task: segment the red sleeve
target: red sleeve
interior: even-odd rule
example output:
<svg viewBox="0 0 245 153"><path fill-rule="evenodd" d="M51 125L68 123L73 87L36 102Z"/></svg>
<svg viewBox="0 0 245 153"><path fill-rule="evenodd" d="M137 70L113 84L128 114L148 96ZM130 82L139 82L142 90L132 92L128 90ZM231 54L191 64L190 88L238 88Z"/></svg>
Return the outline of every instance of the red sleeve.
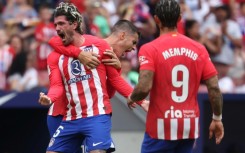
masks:
<svg viewBox="0 0 245 153"><path fill-rule="evenodd" d="M48 98L49 96L52 102L56 102L60 100L59 99L65 95L65 91L62 79L58 65L59 58L60 56L59 54L55 52L51 52L47 59L48 68L49 74L50 87L48 93Z"/></svg>
<svg viewBox="0 0 245 153"><path fill-rule="evenodd" d="M70 57L78 58L78 57L80 53L81 52L79 48L76 47L71 45L65 46L63 45L62 41L59 36L55 36L53 37L49 40L49 44L52 48L53 47L54 50L59 53L67 56Z"/></svg>
<svg viewBox="0 0 245 153"><path fill-rule="evenodd" d="M114 67L110 66L106 66L107 78L113 88L117 91L123 96L127 98L132 92L133 90L131 86L122 78Z"/></svg>
<svg viewBox="0 0 245 153"><path fill-rule="evenodd" d="M107 92L110 99L114 96L116 91L107 79L107 83L106 81L107 85ZM121 74L121 69L117 69L117 71L119 74L120 76Z"/></svg>
<svg viewBox="0 0 245 153"><path fill-rule="evenodd" d="M114 96L116 91L114 87L112 86L108 80L106 81L107 85L107 92L110 99Z"/></svg>
<svg viewBox="0 0 245 153"><path fill-rule="evenodd" d="M217 72L212 62L211 61L211 60L206 49L203 47L203 49L204 57L203 55L204 61L204 68L202 74L202 80L206 80L218 74L217 73Z"/></svg>
<svg viewBox="0 0 245 153"><path fill-rule="evenodd" d="M151 46L150 47L147 43L146 45L143 45L140 49L138 56L138 58L140 65L140 70L150 70L154 72L155 72L154 60L153 56L154 58L154 53L155 49Z"/></svg>

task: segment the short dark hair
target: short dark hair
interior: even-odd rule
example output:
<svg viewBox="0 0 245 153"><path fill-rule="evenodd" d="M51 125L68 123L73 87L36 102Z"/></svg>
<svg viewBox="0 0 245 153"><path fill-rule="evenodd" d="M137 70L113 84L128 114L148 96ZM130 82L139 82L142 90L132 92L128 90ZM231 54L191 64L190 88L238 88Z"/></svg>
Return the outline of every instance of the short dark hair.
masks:
<svg viewBox="0 0 245 153"><path fill-rule="evenodd" d="M78 33L83 34L82 27L81 28L82 24L82 18L81 14L78 10L76 6L70 3L67 3L61 2L57 8L55 9L54 13L54 17L63 16L65 16L67 20L70 24L76 22L77 22L78 25L76 29L75 29Z"/></svg>
<svg viewBox="0 0 245 153"><path fill-rule="evenodd" d="M178 3L174 0L160 0L157 4L155 8L155 15L159 18L161 22L164 27L172 28L177 27L177 23L180 16L180 7Z"/></svg>
<svg viewBox="0 0 245 153"><path fill-rule="evenodd" d="M130 33L137 33L140 38L140 34L136 26L131 22L127 20L122 19L118 21L117 21L113 27L112 28L112 33L115 33L121 31L126 31Z"/></svg>

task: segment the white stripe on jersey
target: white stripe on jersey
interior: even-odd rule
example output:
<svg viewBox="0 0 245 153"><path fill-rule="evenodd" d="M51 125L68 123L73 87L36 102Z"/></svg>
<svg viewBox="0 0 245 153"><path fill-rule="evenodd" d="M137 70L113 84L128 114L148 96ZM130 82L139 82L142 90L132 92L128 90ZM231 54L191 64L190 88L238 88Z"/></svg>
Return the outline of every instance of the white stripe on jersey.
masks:
<svg viewBox="0 0 245 153"><path fill-rule="evenodd" d="M164 130L164 120L162 119L157 119L157 131L158 139L164 139L165 137L165 136L164 133L165 135Z"/></svg>
<svg viewBox="0 0 245 153"><path fill-rule="evenodd" d="M178 120L176 119L170 119L170 131L171 131L170 135L170 139L173 140L177 140L178 128Z"/></svg>
<svg viewBox="0 0 245 153"><path fill-rule="evenodd" d="M93 79L94 77L94 82L96 89L98 97L98 104L99 114L105 114L105 110L102 108L104 108L103 97L103 92L102 90L100 78L96 69L92 69Z"/></svg>
<svg viewBox="0 0 245 153"><path fill-rule="evenodd" d="M195 129L194 138L198 138L199 134L199 117L196 117L195 120Z"/></svg>
<svg viewBox="0 0 245 153"><path fill-rule="evenodd" d="M190 130L190 118L184 118L183 132L183 139L188 139L189 138Z"/></svg>
<svg viewBox="0 0 245 153"><path fill-rule="evenodd" d="M64 76L63 65L64 60L62 60L62 58L64 59L64 55L61 55L59 59L59 68L61 72L63 80L63 82L65 87L66 93L66 96L68 100L70 103L71 99L71 96L69 92L66 91L70 91L68 90L68 86L67 81ZM71 110L72 108L69 102L68 104L67 106L68 110L66 113L66 120L71 120Z"/></svg>
<svg viewBox="0 0 245 153"><path fill-rule="evenodd" d="M81 105L80 106L80 101L77 90L77 84L75 83L71 83L70 86L71 89L70 89L72 93L72 96L71 94L74 104L75 102L75 106L76 118L81 118L82 116L81 117L82 112ZM69 76L70 79L74 77L74 75L72 73L71 66L68 66L68 70ZM73 59L74 58L68 58L68 64L72 64L71 63Z"/></svg>
<svg viewBox="0 0 245 153"><path fill-rule="evenodd" d="M83 87L85 98L86 103L87 107L87 117L93 116L93 100L92 95L90 90L90 86L88 80L84 80L82 81L81 82ZM86 69L84 67L81 63L81 69L84 70ZM86 72L82 72L81 76L82 75L86 75Z"/></svg>
<svg viewBox="0 0 245 153"><path fill-rule="evenodd" d="M48 115L52 115L53 114L54 104L53 102L49 109L48 114Z"/></svg>

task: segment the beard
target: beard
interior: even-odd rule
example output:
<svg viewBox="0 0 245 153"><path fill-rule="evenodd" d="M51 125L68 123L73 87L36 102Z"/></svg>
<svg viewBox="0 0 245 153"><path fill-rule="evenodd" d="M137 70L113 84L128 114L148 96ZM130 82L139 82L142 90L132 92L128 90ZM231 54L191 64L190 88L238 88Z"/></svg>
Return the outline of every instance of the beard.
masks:
<svg viewBox="0 0 245 153"><path fill-rule="evenodd" d="M59 36L62 40L63 45L66 46L67 46L72 43L74 39L73 40L73 35L74 35L73 31L67 30L65 31L59 32L58 34Z"/></svg>

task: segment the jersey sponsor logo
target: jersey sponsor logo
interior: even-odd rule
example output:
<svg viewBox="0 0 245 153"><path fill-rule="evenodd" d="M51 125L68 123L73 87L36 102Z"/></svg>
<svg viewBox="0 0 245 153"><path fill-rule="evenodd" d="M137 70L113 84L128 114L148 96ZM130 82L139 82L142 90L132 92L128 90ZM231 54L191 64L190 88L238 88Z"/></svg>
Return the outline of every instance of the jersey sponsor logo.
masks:
<svg viewBox="0 0 245 153"><path fill-rule="evenodd" d="M171 105L170 110L165 111L164 116L166 118L182 118L183 116L182 111L180 110L175 110L173 106L172 107Z"/></svg>
<svg viewBox="0 0 245 153"><path fill-rule="evenodd" d="M94 45L89 45L91 46L86 46L80 47L80 51L81 50L85 52L92 52L98 54L99 54L99 49Z"/></svg>
<svg viewBox="0 0 245 153"><path fill-rule="evenodd" d="M91 74L85 74L87 75L78 76L80 77L73 78L67 81L68 84L70 84L82 81L90 79L92 76Z"/></svg>
<svg viewBox="0 0 245 153"><path fill-rule="evenodd" d="M139 60L140 65L148 63L148 61L145 56L139 56L138 60Z"/></svg>
<svg viewBox="0 0 245 153"><path fill-rule="evenodd" d="M79 60L73 60L71 63L71 71L73 75L78 76L82 73L81 62L80 64Z"/></svg>
<svg viewBox="0 0 245 153"><path fill-rule="evenodd" d="M96 146L103 143L104 142L97 142L99 143L94 143L91 145Z"/></svg>
<svg viewBox="0 0 245 153"><path fill-rule="evenodd" d="M164 116L166 118L193 118L197 117L196 112L195 114L195 110L184 110L186 109L182 110L174 109L173 105L172 107L171 105L170 109L165 111Z"/></svg>

